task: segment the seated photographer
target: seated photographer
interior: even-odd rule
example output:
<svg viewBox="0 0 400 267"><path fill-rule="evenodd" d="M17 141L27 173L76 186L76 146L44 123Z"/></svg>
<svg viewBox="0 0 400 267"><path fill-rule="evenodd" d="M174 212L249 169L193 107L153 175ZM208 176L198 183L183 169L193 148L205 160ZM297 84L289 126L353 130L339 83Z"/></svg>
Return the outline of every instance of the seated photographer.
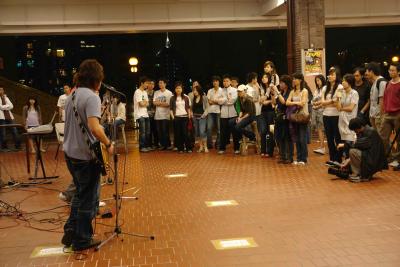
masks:
<svg viewBox="0 0 400 267"><path fill-rule="evenodd" d="M349 125L349 129L353 131L357 134L357 138L354 144L339 144L337 148L345 148L345 146L349 146L350 150L350 158L345 161L342 165L342 168L346 168L350 164L352 172L349 177L350 181L355 182L360 182L369 181L375 173L384 169L387 169L387 160L386 160L383 142L378 133L374 128L364 124L363 120L357 117L350 120Z"/></svg>

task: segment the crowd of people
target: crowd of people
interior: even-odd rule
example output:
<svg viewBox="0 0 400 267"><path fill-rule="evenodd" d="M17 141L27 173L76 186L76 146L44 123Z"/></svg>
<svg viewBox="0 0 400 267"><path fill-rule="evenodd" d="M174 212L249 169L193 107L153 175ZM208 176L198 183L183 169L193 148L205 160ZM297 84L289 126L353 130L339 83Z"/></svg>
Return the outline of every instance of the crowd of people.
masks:
<svg viewBox="0 0 400 267"><path fill-rule="evenodd" d="M208 153L212 148L219 154L224 154L228 145L232 144L234 154L240 154L240 143L245 141L254 142L258 149L260 157L273 158L276 145L279 151L278 163L305 166L308 161L308 147L314 130L318 135L319 146L313 152L325 155L325 138L327 142L329 158L327 165L346 167L350 165L349 160L354 156L351 152L364 129L374 129L380 137L383 149L382 158L375 158L383 164L381 169L385 168L385 160L390 160L393 167L398 167L397 155L388 153L392 148L390 140L392 133L396 133L400 127L400 65L394 62L389 65L389 82L381 74L380 64L372 62L363 67L359 67L342 77L338 67L331 67L326 78L322 75L315 76L315 89L311 89L305 81L303 74L299 73L278 76L275 66L270 60L264 63L264 73L259 76L253 72L248 74L246 84L240 84L239 79L228 75L211 77L213 88L204 91L198 81L193 81L189 95L184 94L183 82L176 82L172 92L166 88L167 81L163 77L158 80L159 90L154 92L155 81L146 77L140 78L140 86L135 92L133 100L134 106L134 118L139 124L139 150L143 153L155 150L176 150L180 153L192 153L198 143L196 151ZM369 180L372 176L362 177L354 167L351 180L356 181ZM173 143L169 134L169 120L173 120ZM359 126L361 122L363 129L357 132Z"/></svg>
<svg viewBox="0 0 400 267"><path fill-rule="evenodd" d="M364 68L360 67L342 77L338 68L330 67L327 77L321 75L315 76L315 89L311 89L301 73L278 75L274 63L268 60L264 65L264 70L261 76L254 72L248 73L246 84L240 84L239 78L228 75L211 77L212 88L205 90L197 80L192 83L191 92L186 95L183 82L176 82L172 91L167 88L168 81L164 78L157 79L158 90L155 90L156 81L145 77L140 78L140 84L133 97L134 117L139 129L139 152L144 153L156 150L175 150L180 153L191 153L195 150L200 153L208 153L214 149L219 155L226 154L228 145L232 145L232 153L241 154L241 143L247 142L254 143L260 156L264 158L274 158L274 152L278 151L278 163L305 166L308 161L308 145L314 132L318 135L319 146L313 151L322 155L326 154L325 139L328 146L329 159L326 164L348 166L352 157L351 149L357 142L357 131L351 128L350 121L357 118L363 127L372 127L379 134L384 146L384 158L391 162L392 166L398 168L397 153L388 153L392 150L391 135L400 129L400 91L399 64L393 62L389 66L389 82L382 76L380 65L374 62L367 64ZM112 128L126 124L126 105L119 95L107 91L102 97L101 125L105 128L105 133L109 136ZM29 97L22 113L24 127L28 129L42 124L40 107L35 97ZM0 125L13 123L12 103L0 87ZM65 84L64 94L60 96L57 104L60 122L65 121L65 102L74 89ZM9 151L4 138L6 128L1 128L0 133L0 147L2 152ZM12 127L11 131L16 149L20 149L20 140L16 129ZM354 180L369 179L372 177L360 177L360 171L353 171ZM173 127L173 141L169 129L171 119ZM34 153L35 149L31 140L29 148Z"/></svg>

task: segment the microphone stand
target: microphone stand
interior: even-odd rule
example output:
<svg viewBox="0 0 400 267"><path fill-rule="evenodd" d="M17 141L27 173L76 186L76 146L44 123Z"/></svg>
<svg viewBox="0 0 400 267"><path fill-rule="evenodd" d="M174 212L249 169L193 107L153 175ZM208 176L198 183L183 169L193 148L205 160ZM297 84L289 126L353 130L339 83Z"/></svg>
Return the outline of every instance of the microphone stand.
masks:
<svg viewBox="0 0 400 267"><path fill-rule="evenodd" d="M117 154L116 147L114 147L114 151L112 156L114 164L114 179L115 193L112 198L105 199L102 201L115 199L115 225L113 234L103 241L96 247L95 246L95 251L97 251L107 243L116 237L117 238L122 234L136 237L145 238L152 240L156 238L152 235L146 235L137 233L133 233L123 232L119 220L119 214L123 198L124 199L133 199L137 200L139 198L134 196L132 197L124 197L123 194L128 191L136 189L136 187L131 188L120 193L119 192L118 183L119 185L118 174L118 158L119 154ZM112 140L112 144L116 144L117 125L113 122ZM133 193L136 193L141 189L139 188ZM127 155L127 151L125 151L125 158Z"/></svg>

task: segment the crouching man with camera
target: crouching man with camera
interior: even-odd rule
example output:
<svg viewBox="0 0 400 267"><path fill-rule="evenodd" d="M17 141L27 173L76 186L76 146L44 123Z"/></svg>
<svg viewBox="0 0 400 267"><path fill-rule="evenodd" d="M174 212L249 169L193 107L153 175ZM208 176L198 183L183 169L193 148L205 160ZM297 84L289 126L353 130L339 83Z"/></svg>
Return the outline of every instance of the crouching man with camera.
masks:
<svg viewBox="0 0 400 267"><path fill-rule="evenodd" d="M339 144L337 149L346 147L344 146L349 146L350 150L350 157L341 165L342 169L347 168L350 164L352 173L348 176L351 182L360 182L369 181L375 173L388 168L383 142L377 131L373 128L367 125L364 125L363 120L359 118L352 118L349 123L349 129L353 131L357 134L357 138L354 144Z"/></svg>

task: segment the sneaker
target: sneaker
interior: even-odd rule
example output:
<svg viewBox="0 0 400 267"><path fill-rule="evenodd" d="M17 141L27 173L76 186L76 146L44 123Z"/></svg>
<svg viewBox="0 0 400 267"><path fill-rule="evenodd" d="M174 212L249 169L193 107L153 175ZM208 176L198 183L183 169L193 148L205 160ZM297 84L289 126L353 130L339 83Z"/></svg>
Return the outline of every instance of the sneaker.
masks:
<svg viewBox="0 0 400 267"><path fill-rule="evenodd" d="M205 153L209 153L209 151L207 147L204 147L204 151Z"/></svg>
<svg viewBox="0 0 400 267"><path fill-rule="evenodd" d="M187 150L187 153L192 153L192 150Z"/></svg>
<svg viewBox="0 0 400 267"><path fill-rule="evenodd" d="M151 147L147 147L148 152L149 151L153 151L154 149Z"/></svg>
<svg viewBox="0 0 400 267"><path fill-rule="evenodd" d="M182 154L183 153L185 152L183 151L178 151L178 153Z"/></svg>
<svg viewBox="0 0 400 267"><path fill-rule="evenodd" d="M140 152L145 153L149 152L149 150L147 148L143 148L139 150Z"/></svg>
<svg viewBox="0 0 400 267"><path fill-rule="evenodd" d="M91 239L89 243L83 246L75 247L74 245L72 248L73 251L80 251L92 248L97 246L101 244L101 241L96 239Z"/></svg>
<svg viewBox="0 0 400 267"><path fill-rule="evenodd" d="M298 162L297 161L293 161L292 164L294 165L298 165Z"/></svg>
<svg viewBox="0 0 400 267"><path fill-rule="evenodd" d="M225 151L223 150L221 150L217 152L219 153L217 154L221 155L225 154Z"/></svg>
<svg viewBox="0 0 400 267"><path fill-rule="evenodd" d="M388 164L389 166L394 167L394 168L399 166L399 162L396 160L395 160Z"/></svg>
<svg viewBox="0 0 400 267"><path fill-rule="evenodd" d="M63 201L67 202L67 198L65 194L62 192L60 192L58 196L59 199Z"/></svg>
<svg viewBox="0 0 400 267"><path fill-rule="evenodd" d="M66 230L68 231L65 231L63 236L61 240L61 243L66 247L70 247L72 243L72 240L74 235L74 231L70 230Z"/></svg>
<svg viewBox="0 0 400 267"><path fill-rule="evenodd" d="M297 165L302 165L303 167L306 163L303 161L299 161L298 160Z"/></svg>
<svg viewBox="0 0 400 267"><path fill-rule="evenodd" d="M173 151L177 151L179 149L177 147L173 147L172 149Z"/></svg>
<svg viewBox="0 0 400 267"><path fill-rule="evenodd" d="M240 151L239 150L235 150L234 153L236 155L240 154Z"/></svg>
<svg viewBox="0 0 400 267"><path fill-rule="evenodd" d="M313 152L318 154L325 155L325 149L324 148L321 148L313 150Z"/></svg>

